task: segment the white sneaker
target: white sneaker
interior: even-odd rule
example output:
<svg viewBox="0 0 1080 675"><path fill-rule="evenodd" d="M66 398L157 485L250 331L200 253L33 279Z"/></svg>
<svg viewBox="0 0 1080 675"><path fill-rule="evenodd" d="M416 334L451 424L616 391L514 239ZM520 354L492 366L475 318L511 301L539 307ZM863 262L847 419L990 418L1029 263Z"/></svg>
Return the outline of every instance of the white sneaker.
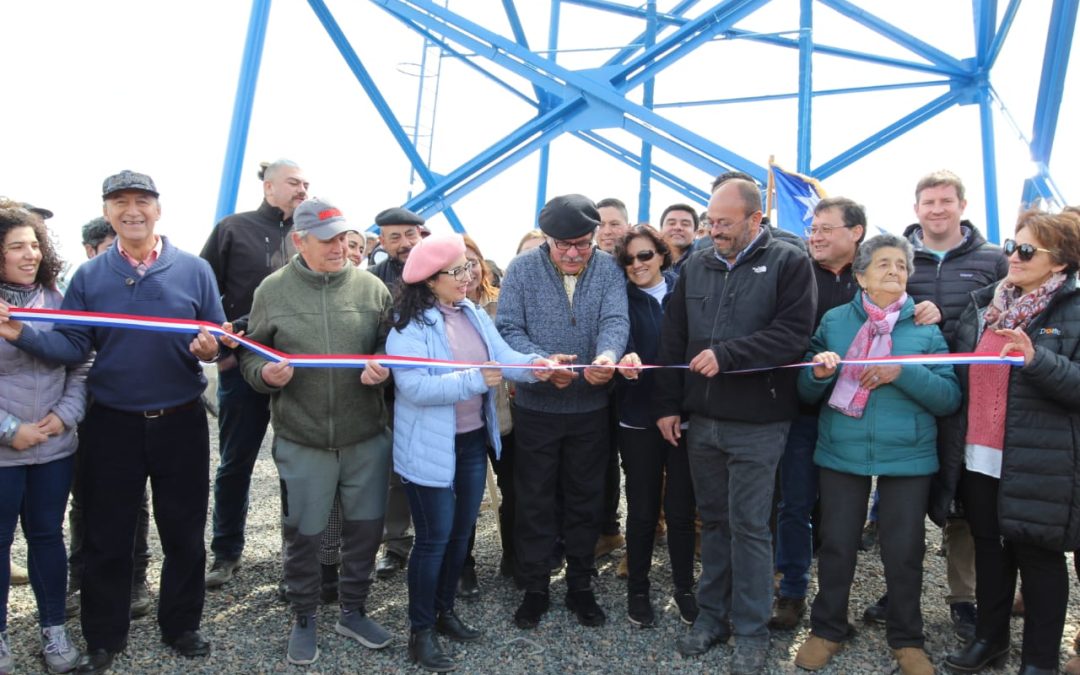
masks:
<svg viewBox="0 0 1080 675"><path fill-rule="evenodd" d="M45 663L51 673L68 673L75 669L80 657L79 651L70 641L66 629L63 625L41 628L41 634Z"/></svg>
<svg viewBox="0 0 1080 675"><path fill-rule="evenodd" d="M7 636L6 632L0 632L0 675L7 675L13 671L14 667L14 657L10 650L7 640Z"/></svg>

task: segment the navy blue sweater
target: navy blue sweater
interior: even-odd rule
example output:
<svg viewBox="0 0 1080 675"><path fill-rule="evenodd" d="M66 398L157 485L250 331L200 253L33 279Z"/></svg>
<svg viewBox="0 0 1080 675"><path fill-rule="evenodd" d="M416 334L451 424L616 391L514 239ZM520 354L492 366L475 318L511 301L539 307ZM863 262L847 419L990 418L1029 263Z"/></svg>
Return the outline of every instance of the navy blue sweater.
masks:
<svg viewBox="0 0 1080 675"><path fill-rule="evenodd" d="M655 364L659 350L663 313L662 305L652 296L632 283L627 281L627 289L630 326L630 334L626 352L636 352L644 364ZM628 380L620 375L615 376L618 414L620 422L632 427L643 428L652 428L656 420L652 400L656 370L646 370L639 373L638 380ZM672 291L678 278L677 273L669 270L663 274L666 284L665 301Z"/></svg>
<svg viewBox="0 0 1080 675"><path fill-rule="evenodd" d="M140 330L65 325L50 331L39 331L24 323L20 338L13 344L39 358L70 365L82 362L96 349L96 355L87 380L88 390L97 403L120 410L139 411L171 407L198 399L207 384L198 360L188 349L194 333L165 333ZM121 255L117 246L83 264L75 273L62 304L62 309L209 321L218 325L225 321L217 285L207 261L177 249L164 236L161 255L141 278Z"/></svg>

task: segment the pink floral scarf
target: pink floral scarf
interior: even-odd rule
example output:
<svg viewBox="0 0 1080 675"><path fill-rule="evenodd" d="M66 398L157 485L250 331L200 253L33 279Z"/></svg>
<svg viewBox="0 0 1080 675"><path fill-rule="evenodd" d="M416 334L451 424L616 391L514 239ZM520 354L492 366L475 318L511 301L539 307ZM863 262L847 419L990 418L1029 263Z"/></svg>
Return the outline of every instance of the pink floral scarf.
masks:
<svg viewBox="0 0 1080 675"><path fill-rule="evenodd" d="M985 322L988 330L1007 329L1025 329L1032 319L1043 311L1066 280L1066 275L1062 272L1054 274L1038 288L1030 293L1024 294L1017 286L1003 279L995 290L993 299L985 314Z"/></svg>
<svg viewBox="0 0 1080 675"><path fill-rule="evenodd" d="M862 292L862 305L868 317L855 336L844 357L845 360L887 356L891 354L892 346L891 333L899 317L900 311L908 297L906 293L893 303L884 308L880 308L870 300L866 293ZM859 385L859 379L866 366L852 365L843 365L829 401L829 406L845 415L856 418L861 418L871 391Z"/></svg>

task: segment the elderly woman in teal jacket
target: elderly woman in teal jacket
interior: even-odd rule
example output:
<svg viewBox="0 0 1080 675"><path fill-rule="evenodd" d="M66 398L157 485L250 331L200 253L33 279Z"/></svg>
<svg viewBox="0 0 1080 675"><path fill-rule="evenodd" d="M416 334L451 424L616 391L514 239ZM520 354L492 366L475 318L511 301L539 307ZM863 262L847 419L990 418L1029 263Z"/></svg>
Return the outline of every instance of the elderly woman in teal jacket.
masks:
<svg viewBox="0 0 1080 675"><path fill-rule="evenodd" d="M404 268L401 288L395 303L396 322L386 341L388 354L465 362L487 365L453 370L445 367L398 368L395 372L394 466L407 490L416 536L408 566L410 638L409 655L424 669L438 673L454 669L455 664L439 645L435 632L461 642L479 639L481 632L462 621L454 612L455 593L484 490L488 443L498 456L502 449L495 403L503 372L499 365L532 363L546 367L538 370L506 369L507 378L522 381L545 380L550 374L551 361L512 350L497 332L487 313L465 298L473 270L460 234L442 234L429 236L413 249Z"/></svg>
<svg viewBox="0 0 1080 675"><path fill-rule="evenodd" d="M813 460L819 467L823 538L819 554L819 590L811 610L811 636L799 649L795 664L810 671L823 668L853 633L848 620L849 595L873 476L877 476L880 496L881 551L890 601L887 616L887 640L904 674L934 672L925 650L920 604L924 548L924 524L932 475L938 470L936 417L954 413L960 404L960 390L951 365L841 365L839 361L881 357L948 353L947 345L937 326L915 324L913 300L906 294L907 277L913 268L913 251L906 239L885 233L861 244L852 267L862 290L850 303L827 312L812 340L808 356L816 365L801 372L797 386L804 403L824 402L819 419L819 437Z"/></svg>

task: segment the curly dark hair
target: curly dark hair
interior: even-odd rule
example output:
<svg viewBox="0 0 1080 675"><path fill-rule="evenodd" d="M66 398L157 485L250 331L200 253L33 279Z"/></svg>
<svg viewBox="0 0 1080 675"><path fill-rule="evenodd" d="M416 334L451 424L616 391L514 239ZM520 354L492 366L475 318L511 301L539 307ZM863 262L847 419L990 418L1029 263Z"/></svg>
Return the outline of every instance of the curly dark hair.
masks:
<svg viewBox="0 0 1080 675"><path fill-rule="evenodd" d="M36 277L35 282L47 288L56 288L56 283L64 267L64 261L59 258L48 231L43 222L36 218L17 202L0 196L0 251L3 251L3 243L11 230L21 227L32 227L39 244L42 257ZM0 268L0 280L3 280L2 268Z"/></svg>
<svg viewBox="0 0 1080 675"><path fill-rule="evenodd" d="M391 327L400 331L404 329L414 320L433 325L425 320L423 315L426 310L436 306L437 299L426 279L412 284L400 282L394 294L393 313L389 320Z"/></svg>
<svg viewBox="0 0 1080 675"><path fill-rule="evenodd" d="M626 251L631 241L637 238L644 238L649 240L658 254L662 256L661 270L667 270L672 264L672 254L670 248L656 229L646 224L640 224L632 227L616 245L615 256L617 263L624 268L633 262L627 256Z"/></svg>

